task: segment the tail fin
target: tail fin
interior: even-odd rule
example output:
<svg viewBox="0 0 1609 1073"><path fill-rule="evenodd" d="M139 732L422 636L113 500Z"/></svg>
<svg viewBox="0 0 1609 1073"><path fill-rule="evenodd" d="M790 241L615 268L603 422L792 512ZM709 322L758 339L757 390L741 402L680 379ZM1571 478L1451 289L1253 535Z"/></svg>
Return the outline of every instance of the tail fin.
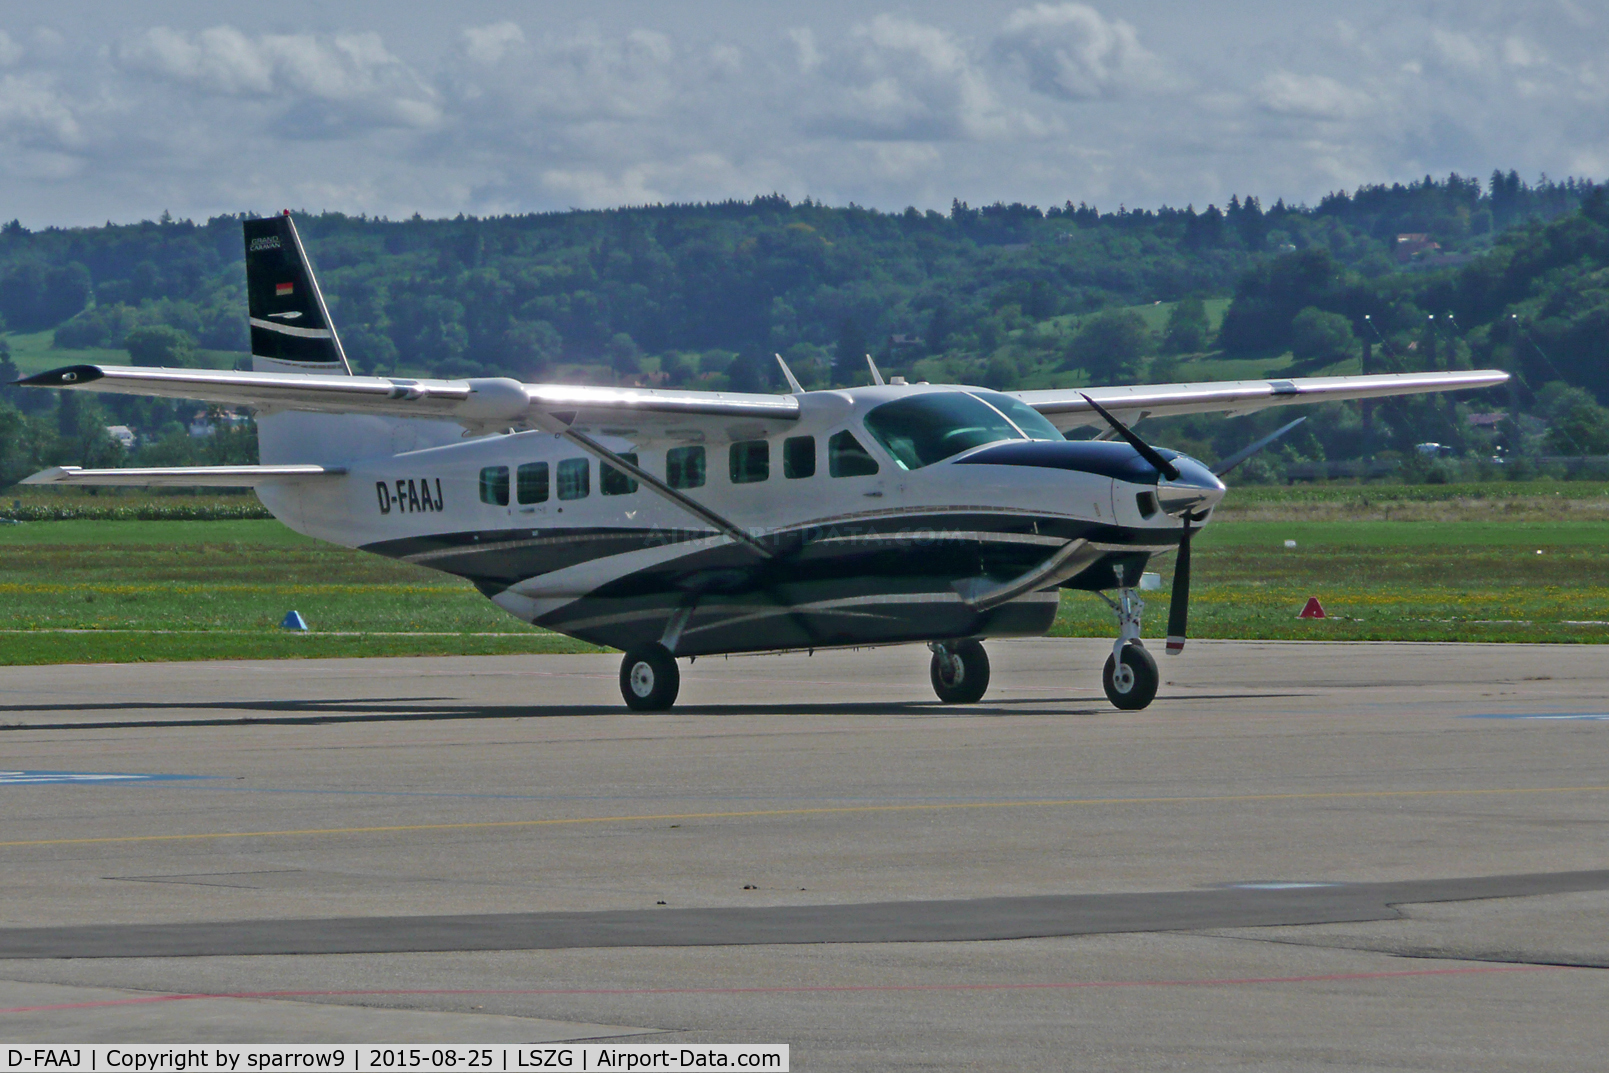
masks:
<svg viewBox="0 0 1609 1073"><path fill-rule="evenodd" d="M253 369L260 371L315 373L351 375L351 369L288 210L283 215L243 221Z"/></svg>

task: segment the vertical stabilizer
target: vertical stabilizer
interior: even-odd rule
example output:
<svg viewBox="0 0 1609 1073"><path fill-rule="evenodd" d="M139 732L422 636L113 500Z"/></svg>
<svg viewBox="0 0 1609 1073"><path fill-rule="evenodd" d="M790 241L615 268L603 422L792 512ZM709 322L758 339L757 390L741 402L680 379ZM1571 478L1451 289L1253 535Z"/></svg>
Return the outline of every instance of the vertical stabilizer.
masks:
<svg viewBox="0 0 1609 1073"><path fill-rule="evenodd" d="M289 212L279 216L243 221L253 369L260 371L315 373L351 375L351 370Z"/></svg>

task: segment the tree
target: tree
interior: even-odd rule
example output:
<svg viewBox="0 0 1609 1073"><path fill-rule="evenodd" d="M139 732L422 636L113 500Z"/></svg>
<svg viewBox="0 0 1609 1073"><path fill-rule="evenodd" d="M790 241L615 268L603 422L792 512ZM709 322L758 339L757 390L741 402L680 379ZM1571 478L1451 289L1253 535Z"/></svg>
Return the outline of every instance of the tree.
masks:
<svg viewBox="0 0 1609 1073"><path fill-rule="evenodd" d="M1088 319L1081 327L1068 346L1064 367L1082 367L1095 382L1122 382L1132 380L1137 373L1140 360L1151 348L1151 335L1143 319L1131 310L1107 310Z"/></svg>
<svg viewBox="0 0 1609 1073"><path fill-rule="evenodd" d="M42 262L31 261L14 266L0 278L0 313L13 331L28 333L47 329L67 319L83 309L92 292L91 276L84 265L75 261L64 265L52 266Z"/></svg>
<svg viewBox="0 0 1609 1073"><path fill-rule="evenodd" d="M840 385L851 384L867 372L865 359L868 349L865 333L854 317L845 317L840 323L838 332L833 365L833 382Z"/></svg>
<svg viewBox="0 0 1609 1073"><path fill-rule="evenodd" d="M557 330L547 321L514 319L501 339L504 364L520 375L535 379L561 357L563 341Z"/></svg>
<svg viewBox="0 0 1609 1073"><path fill-rule="evenodd" d="M606 356L610 366L618 375L632 375L641 371L642 350L628 333L620 332L613 335L606 347Z"/></svg>
<svg viewBox="0 0 1609 1073"><path fill-rule="evenodd" d="M152 367L181 367L194 362L195 340L185 331L165 325L148 325L131 330L123 341L133 365Z"/></svg>
<svg viewBox="0 0 1609 1073"><path fill-rule="evenodd" d="M359 324L340 331L342 346L355 372L368 375L380 375L395 368L398 356L397 348L389 336L366 325Z"/></svg>
<svg viewBox="0 0 1609 1073"><path fill-rule="evenodd" d="M1547 385L1538 394L1538 405L1548 422L1547 442L1550 452L1563 455L1590 455L1609 454L1609 408L1598 405L1587 391L1555 380Z"/></svg>
<svg viewBox="0 0 1609 1073"><path fill-rule="evenodd" d="M1339 268L1327 250L1314 248L1281 255L1252 269L1242 277L1219 331L1219 345L1233 353L1277 350L1291 345L1292 321L1306 306L1326 306L1340 277Z"/></svg>
<svg viewBox="0 0 1609 1073"><path fill-rule="evenodd" d="M1292 348L1295 359L1307 369L1316 369L1348 359L1356 353L1356 343L1350 321L1344 316L1307 306L1292 321Z"/></svg>
<svg viewBox="0 0 1609 1073"><path fill-rule="evenodd" d="M1171 353L1195 353L1205 350L1209 343L1210 325L1203 301L1197 297L1176 302L1170 311L1164 337L1164 349Z"/></svg>
<svg viewBox="0 0 1609 1073"><path fill-rule="evenodd" d="M0 398L0 490L45 467L52 447L52 438L48 428L43 421L27 417L4 400Z"/></svg>
<svg viewBox="0 0 1609 1073"><path fill-rule="evenodd" d="M759 393L770 392L772 384L771 372L776 368L774 360L771 356L752 350L747 350L739 353L728 370L731 389L738 392Z"/></svg>

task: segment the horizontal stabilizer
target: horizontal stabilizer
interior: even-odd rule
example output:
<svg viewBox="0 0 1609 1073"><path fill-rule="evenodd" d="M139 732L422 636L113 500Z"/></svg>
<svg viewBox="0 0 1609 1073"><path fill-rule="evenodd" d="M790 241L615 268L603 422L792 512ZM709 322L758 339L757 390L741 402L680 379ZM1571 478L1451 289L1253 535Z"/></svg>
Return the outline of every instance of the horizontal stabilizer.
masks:
<svg viewBox="0 0 1609 1073"><path fill-rule="evenodd" d="M344 468L297 464L293 465L258 465L157 468L87 469L74 466L53 467L27 477L20 483L89 486L235 487L254 487L263 483L344 475Z"/></svg>

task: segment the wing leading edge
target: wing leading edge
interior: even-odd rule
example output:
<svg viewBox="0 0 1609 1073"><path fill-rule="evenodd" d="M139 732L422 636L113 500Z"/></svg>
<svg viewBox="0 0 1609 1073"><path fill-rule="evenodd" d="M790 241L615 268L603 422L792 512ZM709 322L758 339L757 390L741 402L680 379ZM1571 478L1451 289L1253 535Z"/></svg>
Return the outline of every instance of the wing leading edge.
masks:
<svg viewBox="0 0 1609 1073"><path fill-rule="evenodd" d="M1105 427L1105 423L1084 395L1125 420L1208 412L1245 414L1271 407L1491 387L1507 382L1510 374L1500 370L1447 371L1197 383L1009 392L1047 417L1062 432L1083 426Z"/></svg>

